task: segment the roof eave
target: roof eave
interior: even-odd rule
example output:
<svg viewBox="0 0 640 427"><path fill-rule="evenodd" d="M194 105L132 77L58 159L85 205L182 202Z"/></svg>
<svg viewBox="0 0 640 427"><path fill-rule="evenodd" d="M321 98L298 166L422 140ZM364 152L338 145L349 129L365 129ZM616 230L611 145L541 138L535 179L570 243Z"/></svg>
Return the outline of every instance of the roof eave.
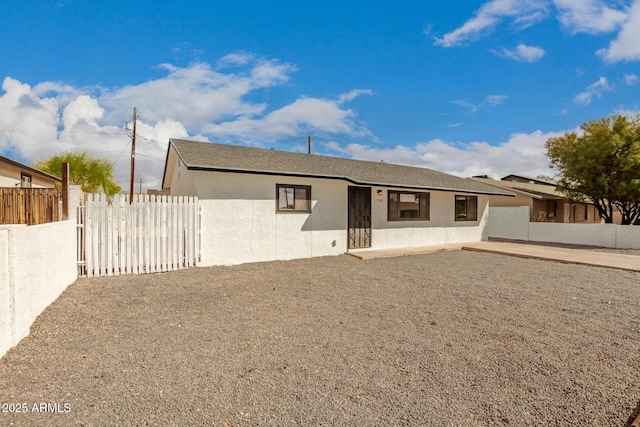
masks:
<svg viewBox="0 0 640 427"><path fill-rule="evenodd" d="M188 164L180 157L187 167L188 170L213 171L219 172L242 173L254 174L273 175L290 176L312 178L330 179L345 180L354 184L398 188L410 188L454 192L461 192L475 194L500 196L509 197L515 197L515 194L508 192L495 192L448 187L413 185L409 185L371 181L366 181L347 176L324 174L320 174L293 172L249 169L222 167L218 167L207 165L202 165Z"/></svg>
<svg viewBox="0 0 640 427"><path fill-rule="evenodd" d="M39 175L45 178L50 179L58 183L62 183L62 179L50 174L15 161L4 156L0 156L0 159L14 166L28 171Z"/></svg>

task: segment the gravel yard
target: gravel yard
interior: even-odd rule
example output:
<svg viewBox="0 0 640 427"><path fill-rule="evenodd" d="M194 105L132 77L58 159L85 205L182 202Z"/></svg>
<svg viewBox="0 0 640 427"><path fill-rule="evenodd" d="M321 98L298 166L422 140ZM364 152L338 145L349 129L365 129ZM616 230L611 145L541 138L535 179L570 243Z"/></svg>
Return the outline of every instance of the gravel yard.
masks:
<svg viewBox="0 0 640 427"><path fill-rule="evenodd" d="M171 273L78 280L36 320L30 335L0 360L0 425L111 425L244 426L253 425L474 426L497 425L532 426L626 426L640 409L640 273L464 251L454 251L365 261L346 256L194 269Z"/></svg>

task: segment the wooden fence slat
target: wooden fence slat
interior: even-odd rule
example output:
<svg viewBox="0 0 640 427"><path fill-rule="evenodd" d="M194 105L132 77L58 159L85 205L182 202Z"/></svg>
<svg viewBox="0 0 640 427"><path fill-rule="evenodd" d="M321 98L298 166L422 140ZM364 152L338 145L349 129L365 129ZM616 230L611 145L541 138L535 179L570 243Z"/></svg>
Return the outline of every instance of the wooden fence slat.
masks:
<svg viewBox="0 0 640 427"><path fill-rule="evenodd" d="M20 224L33 225L46 223L60 220L59 211L53 207L58 205L61 196L56 188L35 188L13 187L0 188L0 224Z"/></svg>

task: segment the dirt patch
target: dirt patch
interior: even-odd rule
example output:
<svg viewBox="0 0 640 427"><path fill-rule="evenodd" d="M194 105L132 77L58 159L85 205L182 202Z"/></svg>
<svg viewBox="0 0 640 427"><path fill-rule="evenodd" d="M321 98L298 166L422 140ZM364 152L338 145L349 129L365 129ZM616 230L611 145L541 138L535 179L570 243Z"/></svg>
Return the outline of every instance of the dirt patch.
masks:
<svg viewBox="0 0 640 427"><path fill-rule="evenodd" d="M31 335L0 360L0 404L26 404L27 413L0 412L1 425L347 425L553 425L614 426L627 424L640 398L637 381L640 370L640 273L460 251L362 261L346 256L196 269L162 274L78 280L35 321ZM44 414L33 411L41 403L50 404Z"/></svg>

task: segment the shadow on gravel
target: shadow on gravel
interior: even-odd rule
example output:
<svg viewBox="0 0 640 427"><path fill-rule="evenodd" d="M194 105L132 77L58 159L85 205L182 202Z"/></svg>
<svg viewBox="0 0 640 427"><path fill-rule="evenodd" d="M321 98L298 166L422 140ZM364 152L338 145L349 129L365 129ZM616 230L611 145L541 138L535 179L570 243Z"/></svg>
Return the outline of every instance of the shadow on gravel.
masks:
<svg viewBox="0 0 640 427"><path fill-rule="evenodd" d="M636 407L630 416L625 427L640 427L640 401L639 401Z"/></svg>

